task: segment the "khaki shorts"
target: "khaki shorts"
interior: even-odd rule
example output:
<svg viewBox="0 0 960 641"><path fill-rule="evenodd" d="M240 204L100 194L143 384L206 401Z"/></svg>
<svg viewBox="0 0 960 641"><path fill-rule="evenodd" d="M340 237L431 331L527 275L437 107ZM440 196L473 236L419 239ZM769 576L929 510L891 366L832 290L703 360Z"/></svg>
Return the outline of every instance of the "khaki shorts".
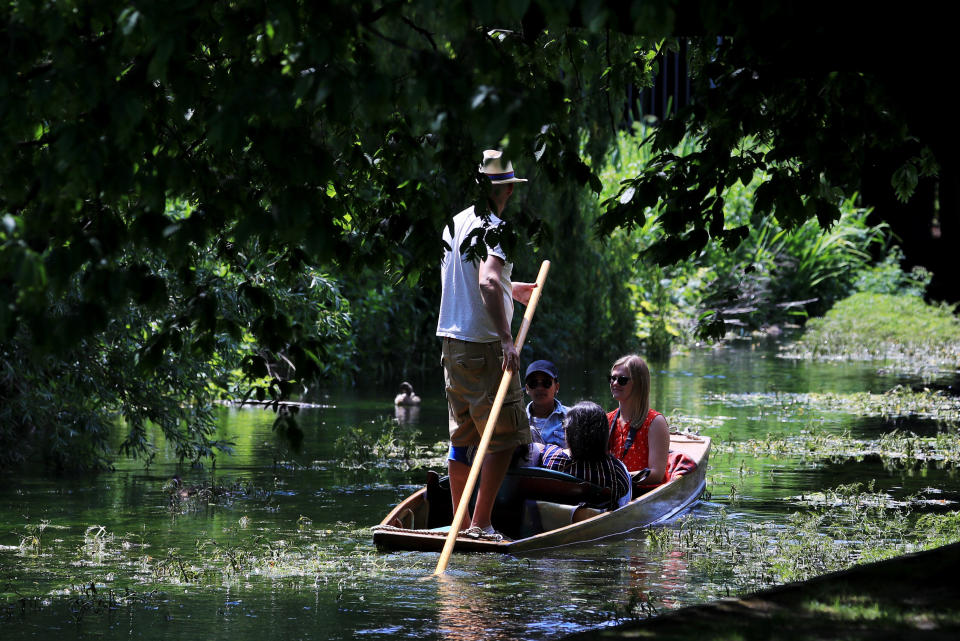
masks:
<svg viewBox="0 0 960 641"><path fill-rule="evenodd" d="M491 410L502 378L502 348L500 342L482 343L473 343L445 337L443 341L442 356L449 413L449 429L451 444L455 447L478 445ZM512 379L487 450L492 453L512 449L519 445L530 443L531 439L528 417L522 403L522 393L519 377L515 372Z"/></svg>

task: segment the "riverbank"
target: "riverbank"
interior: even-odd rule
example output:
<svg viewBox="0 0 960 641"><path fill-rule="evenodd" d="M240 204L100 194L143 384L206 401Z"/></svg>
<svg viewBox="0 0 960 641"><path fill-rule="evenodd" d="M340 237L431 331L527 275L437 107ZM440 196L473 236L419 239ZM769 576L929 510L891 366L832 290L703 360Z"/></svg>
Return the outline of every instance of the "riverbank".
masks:
<svg viewBox="0 0 960 641"><path fill-rule="evenodd" d="M678 609L654 618L564 637L566 641L637 639L697 639L703 641L790 639L954 639L960 637L960 580L960 543L907 555L761 591L738 599L725 599L702 605Z"/></svg>

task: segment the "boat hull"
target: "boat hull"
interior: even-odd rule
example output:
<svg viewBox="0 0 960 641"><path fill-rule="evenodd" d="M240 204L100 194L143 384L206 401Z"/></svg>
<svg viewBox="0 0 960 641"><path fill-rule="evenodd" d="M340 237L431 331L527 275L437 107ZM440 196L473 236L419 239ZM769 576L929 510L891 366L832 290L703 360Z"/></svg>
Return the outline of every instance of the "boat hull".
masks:
<svg viewBox="0 0 960 641"><path fill-rule="evenodd" d="M612 536L621 535L671 518L693 505L703 493L710 446L709 437L690 437L686 435L671 435L671 451L681 451L697 463L695 469L641 495L619 509L600 513L588 519L513 541L489 541L458 535L454 550L458 552L485 552L520 553L588 542ZM441 551L448 533L428 528L430 504L425 487L404 500L374 529L374 543L382 550Z"/></svg>

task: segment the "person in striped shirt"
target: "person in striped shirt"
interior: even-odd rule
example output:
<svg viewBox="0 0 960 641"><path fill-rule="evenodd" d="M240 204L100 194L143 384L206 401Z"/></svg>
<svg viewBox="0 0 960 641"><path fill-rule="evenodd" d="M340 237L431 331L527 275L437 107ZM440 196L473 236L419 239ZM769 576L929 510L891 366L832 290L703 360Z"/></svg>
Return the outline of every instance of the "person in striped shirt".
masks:
<svg viewBox="0 0 960 641"><path fill-rule="evenodd" d="M620 507L630 501L632 494L631 479L624 464L614 456L608 453L607 442L609 433L607 417L603 409L594 402L582 401L568 409L564 422L567 449L549 443L543 448L540 466L573 475L580 479L611 490L611 502L608 508Z"/></svg>

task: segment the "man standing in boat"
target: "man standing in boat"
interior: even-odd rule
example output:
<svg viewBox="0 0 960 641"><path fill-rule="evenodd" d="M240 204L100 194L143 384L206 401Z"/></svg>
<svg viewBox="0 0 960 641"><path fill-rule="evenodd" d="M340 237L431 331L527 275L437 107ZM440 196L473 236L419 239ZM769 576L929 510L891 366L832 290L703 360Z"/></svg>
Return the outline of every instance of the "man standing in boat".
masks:
<svg viewBox="0 0 960 641"><path fill-rule="evenodd" d="M488 213L480 216L472 206L456 215L442 235L446 248L441 265L442 293L437 335L443 338L442 355L449 413L450 450L448 462L453 509L455 514L469 474L473 454L485 428L503 372L519 370L519 356L511 331L514 300L526 305L536 283L511 283L512 265L499 245L491 246L484 235L502 224L501 216L516 184L527 180L515 176L511 163L503 158L501 151L485 150L479 170L479 179L486 183ZM500 413L481 468L476 503L467 533L476 537L499 537L490 523L493 505L516 446L530 443L530 429L523 403L519 377L514 376ZM486 245L486 258L481 260L463 255L460 248L466 240L471 247L477 243L479 229Z"/></svg>

